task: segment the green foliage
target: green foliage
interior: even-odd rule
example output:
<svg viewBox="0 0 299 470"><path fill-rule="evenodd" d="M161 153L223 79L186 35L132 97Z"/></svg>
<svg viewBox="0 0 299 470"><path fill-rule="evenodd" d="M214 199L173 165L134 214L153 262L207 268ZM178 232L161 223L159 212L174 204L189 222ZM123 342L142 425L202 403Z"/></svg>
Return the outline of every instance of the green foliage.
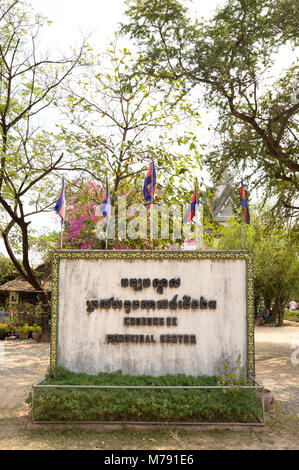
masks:
<svg viewBox="0 0 299 470"><path fill-rule="evenodd" d="M133 375L125 375L119 370L112 373L100 373L96 376L83 373L76 373L58 366L56 367L54 372L51 372L46 375L46 384L53 384L76 385L151 385L162 386L185 385L216 385L214 377L206 376L195 377L182 374L175 375L167 374L163 376L156 377L145 375L131 376Z"/></svg>
<svg viewBox="0 0 299 470"><path fill-rule="evenodd" d="M294 48L298 42L297 26L298 22L298 8L295 0L228 0L218 8L209 20L197 20L188 9L189 3L185 0L128 0L127 21L122 27L122 31L138 42L140 56L145 72L171 84L183 79L186 92L199 85L207 106L215 108L220 116L214 128L220 138L214 140L207 152L206 162L215 180L219 178L225 168L232 168L241 175L245 168L249 171L252 184L265 190L262 196L270 201L277 218L283 216L287 218L299 212L295 194L299 188L298 140L296 136L298 125L296 117L299 107L299 103L291 99L294 94L291 83L298 82L298 66L292 65L275 81L269 77L274 73L272 67L279 58L278 54L283 46Z"/></svg>
<svg viewBox="0 0 299 470"><path fill-rule="evenodd" d="M225 360L222 367L219 370L219 375L217 378L217 384L225 386L235 387L239 390L239 387L243 385L243 386L248 384L246 367L241 367L241 360L239 355L239 357L235 364L230 364L229 360Z"/></svg>
<svg viewBox="0 0 299 470"><path fill-rule="evenodd" d="M5 257L4 255L0 254L0 285L2 285L8 281L9 281L15 278L18 274L17 270L16 269L10 259ZM0 310L3 310L8 307L8 292L2 291L0 291Z"/></svg>
<svg viewBox="0 0 299 470"><path fill-rule="evenodd" d="M135 389L83 389L50 389L36 390L34 397L34 414L36 420L63 421L131 421L205 421L209 422L218 421L228 421L254 422L260 419L260 410L255 392L251 390L242 390L237 396L223 394L221 389L216 390L152 389L139 390ZM96 376L90 376L86 374L77 374L58 367L53 375L47 375L46 384L111 385L144 385L149 386L156 385L169 386L204 385L216 385L216 377L198 377L186 376L182 374L157 377L147 376L127 376L118 371L114 373L101 373Z"/></svg>
<svg viewBox="0 0 299 470"><path fill-rule="evenodd" d="M284 314L284 317L285 319L290 321L299 322L299 310L286 310Z"/></svg>
<svg viewBox="0 0 299 470"><path fill-rule="evenodd" d="M5 257L4 255L0 254L0 285L1 285L10 280L14 279L17 275L18 273L10 259Z"/></svg>
<svg viewBox="0 0 299 470"><path fill-rule="evenodd" d="M9 329L8 325L1 323L0 324L0 337L8 334L9 330Z"/></svg>
<svg viewBox="0 0 299 470"><path fill-rule="evenodd" d="M28 326L28 332L38 332L38 333L42 332L42 328L39 325L36 324Z"/></svg>
<svg viewBox="0 0 299 470"><path fill-rule="evenodd" d="M75 76L76 83L70 83L67 89L67 102L65 112L69 121L61 128L61 134L70 153L82 159L82 166L104 186L107 177L112 188L111 197L113 204L118 193L135 188L138 195L142 193L141 189L144 177L153 157L162 189L161 198L169 203L187 199L187 190L195 170L201 168L201 147L197 140L196 129L199 124L199 116L185 96L184 81L178 81L169 87L151 75L145 74L142 61L136 61L126 47L119 50L116 39L105 54L97 54L91 49L87 51L82 60L83 66L79 79Z"/></svg>
<svg viewBox="0 0 299 470"><path fill-rule="evenodd" d="M294 233L294 227L289 227L282 223L273 227L268 225L268 213L260 207L255 208L251 207L251 221L250 225L244 224L244 247L248 250L253 253L254 261L254 270L255 304L256 309L261 302L273 307L272 316L272 321L282 325L285 304L294 297L298 297L299 263L297 251L297 238ZM216 242L218 249L236 250L241 249L241 222L234 218L232 218L228 226L223 229L223 235L220 240Z"/></svg>
<svg viewBox="0 0 299 470"><path fill-rule="evenodd" d="M99 212L100 206L105 196L106 188L99 184L92 182L88 182L73 180L72 184L69 184L67 190L68 204L66 210L65 226L63 236L63 245L64 249L103 249L105 243L106 221ZM134 210L133 205L138 201L146 212L143 205L143 194L135 189L125 190L122 194L119 188L116 194L110 185L110 192L115 195L125 197L126 201L126 220L127 234L126 238L118 237L117 225L118 219L118 200L115 200L110 220L109 227L115 222L115 237L108 240L108 248L121 249L150 249L150 244L148 238L150 231L150 220L146 213L145 227L139 227L138 238L134 239L128 236L129 225L135 222L137 218L138 210ZM155 239L153 242L153 249L163 249L169 243L169 239ZM159 204L160 200L160 190L157 184L157 196L154 202ZM172 226L173 219L170 220L170 238L172 233ZM161 219L159 219L159 225L161 225Z"/></svg>
<svg viewBox="0 0 299 470"><path fill-rule="evenodd" d="M31 332L32 331L31 329L32 327L27 324L22 325L24 326L19 326L14 328L14 332L17 334L27 334Z"/></svg>
<svg viewBox="0 0 299 470"><path fill-rule="evenodd" d="M35 276L29 257L29 250L31 241L28 226L32 215L52 209L57 195L57 172L70 164L63 155L60 137L40 127L40 119L45 109L52 106L54 102L59 101L61 84L77 65L82 49L72 53L71 57L62 57L56 60L50 59L47 53L43 53L38 47L40 30L47 22L39 15L35 15L29 3L23 1L0 0L0 76L1 82L0 105L0 233L3 238L9 256L19 273L38 291L42 291L42 287ZM46 291L43 295L45 304L48 300Z"/></svg>
<svg viewBox="0 0 299 470"><path fill-rule="evenodd" d="M273 155L265 143L266 139L258 138L256 131L252 128L252 124L245 122L240 126L238 117L231 115L230 111L226 108L221 111L220 121L217 125L217 130L221 135L221 141L215 142L206 156L205 161L213 177L216 181L227 167L236 174L241 176L246 169L249 174L246 179L251 182L251 187L262 188L263 199L271 203L273 220L287 219L298 215L298 200L296 194L299 188L298 170L297 166L298 158L298 142L295 136L298 131L298 122L295 110L296 105L292 105L291 99L292 95L292 84L298 82L298 66L292 66L282 78L264 88L264 95L259 101L258 115L260 121L267 122L272 134L267 136L276 143L280 143L274 153L280 153L280 158ZM294 111L288 111L293 107Z"/></svg>

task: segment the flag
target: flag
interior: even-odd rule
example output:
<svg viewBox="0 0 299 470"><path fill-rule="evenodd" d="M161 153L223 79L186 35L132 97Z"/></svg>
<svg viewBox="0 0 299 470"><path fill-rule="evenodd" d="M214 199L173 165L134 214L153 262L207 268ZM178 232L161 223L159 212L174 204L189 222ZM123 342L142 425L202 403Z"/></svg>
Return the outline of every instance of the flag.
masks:
<svg viewBox="0 0 299 470"><path fill-rule="evenodd" d="M241 183L241 203L243 211L245 223L250 224L250 217L248 205L246 200L245 191L243 184L243 180Z"/></svg>
<svg viewBox="0 0 299 470"><path fill-rule="evenodd" d="M111 205L109 192L109 188L108 181L106 181L106 195L104 200L100 207L100 213L104 216L102 217L107 217L107 221L108 223L109 219L111 212Z"/></svg>
<svg viewBox="0 0 299 470"><path fill-rule="evenodd" d="M152 202L152 197L151 190L153 194L153 200L156 188L156 172L153 160L149 168L144 181L144 185L143 189L145 200L147 203Z"/></svg>
<svg viewBox="0 0 299 470"><path fill-rule="evenodd" d="M62 184L62 189L58 199L55 206L55 210L62 220L64 223L66 206L65 203L65 184L63 179Z"/></svg>
<svg viewBox="0 0 299 470"><path fill-rule="evenodd" d="M197 196L197 188L195 188L192 197L191 202L185 215L183 220L184 224L186 222L191 222L193 219L195 215L196 211L196 205L200 204L199 203L199 200Z"/></svg>

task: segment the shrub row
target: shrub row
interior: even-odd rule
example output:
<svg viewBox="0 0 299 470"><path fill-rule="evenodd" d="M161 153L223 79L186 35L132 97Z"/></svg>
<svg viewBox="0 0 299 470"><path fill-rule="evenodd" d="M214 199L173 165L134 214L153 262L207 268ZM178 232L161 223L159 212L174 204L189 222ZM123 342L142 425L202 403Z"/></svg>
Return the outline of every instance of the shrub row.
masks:
<svg viewBox="0 0 299 470"><path fill-rule="evenodd" d="M261 411L256 392L252 390L232 387L231 389L201 389L197 390L179 389L174 390L162 389L83 389L36 389L34 396L34 415L36 420L43 421L150 421L231 422L255 422L261 419ZM83 385L178 385L182 386L191 385L216 385L216 377L195 377L182 375L166 375L161 377L143 376L125 376L120 371L110 374L102 373L97 376L92 376L85 374L77 374L58 367L54 374L46 377L46 384Z"/></svg>
<svg viewBox="0 0 299 470"><path fill-rule="evenodd" d="M284 319L291 321L299 322L299 310L286 310L284 314Z"/></svg>

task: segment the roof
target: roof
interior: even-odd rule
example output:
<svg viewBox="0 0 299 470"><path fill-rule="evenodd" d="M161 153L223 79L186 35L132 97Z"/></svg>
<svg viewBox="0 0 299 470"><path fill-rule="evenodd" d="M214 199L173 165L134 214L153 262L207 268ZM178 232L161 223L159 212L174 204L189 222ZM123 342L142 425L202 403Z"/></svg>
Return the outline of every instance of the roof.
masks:
<svg viewBox="0 0 299 470"><path fill-rule="evenodd" d="M19 277L13 280L7 282L1 286L0 287L0 291L13 291L34 292L43 292L37 290L33 287L21 276L19 276ZM41 283L43 288L45 290L49 292L51 291L51 281L48 280Z"/></svg>

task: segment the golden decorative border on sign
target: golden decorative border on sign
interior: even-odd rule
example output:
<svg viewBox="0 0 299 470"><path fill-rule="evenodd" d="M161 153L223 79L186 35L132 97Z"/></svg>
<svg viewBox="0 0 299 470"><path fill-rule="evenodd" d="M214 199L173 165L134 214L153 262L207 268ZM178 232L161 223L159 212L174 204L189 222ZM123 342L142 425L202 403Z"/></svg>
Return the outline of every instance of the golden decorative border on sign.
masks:
<svg viewBox="0 0 299 470"><path fill-rule="evenodd" d="M90 250L86 251L78 250L58 250L52 253L52 298L51 321L51 345L50 350L51 354L50 365L50 370L54 371L57 361L58 331L59 305L59 264L61 259L111 259L120 260L124 259L165 260L175 259L180 260L206 259L217 260L228 260L235 259L246 260L247 270L247 349L248 371L253 377L255 374L255 358L254 335L254 291L253 268L253 255L245 251L157 251L152 251L130 250L126 251L114 250Z"/></svg>

